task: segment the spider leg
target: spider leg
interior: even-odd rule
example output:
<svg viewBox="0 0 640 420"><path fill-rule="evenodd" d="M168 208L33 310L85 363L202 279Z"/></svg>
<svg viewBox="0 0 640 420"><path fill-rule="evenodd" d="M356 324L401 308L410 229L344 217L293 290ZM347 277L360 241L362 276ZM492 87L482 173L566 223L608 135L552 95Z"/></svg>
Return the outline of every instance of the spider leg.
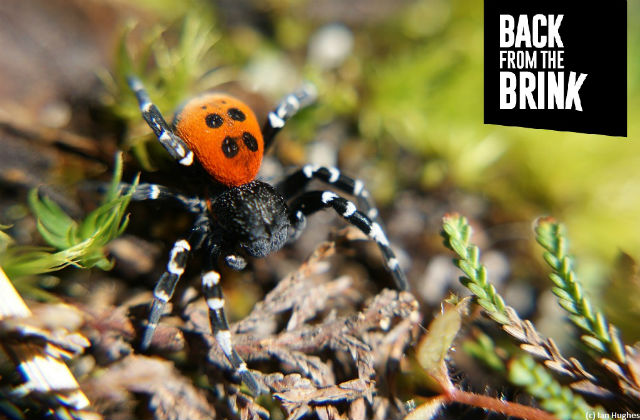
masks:
<svg viewBox="0 0 640 420"><path fill-rule="evenodd" d="M192 151L187 146L181 138L174 134L156 106L152 102L141 81L136 76L128 76L127 81L131 89L134 93L138 101L142 116L150 127L154 132L160 142L170 155L182 165L187 166L191 166L194 160Z"/></svg>
<svg viewBox="0 0 640 420"><path fill-rule="evenodd" d="M243 256L235 254L227 254L224 258L226 265L236 271L241 271L245 269L247 265L247 261Z"/></svg>
<svg viewBox="0 0 640 420"><path fill-rule="evenodd" d="M140 183L136 187L132 195L132 200L138 201L153 200L173 200L179 204L188 211L194 213L203 213L207 207L205 200L195 197L191 197L172 191L166 187L158 184ZM123 190L127 190L130 186L130 184L122 183L118 186Z"/></svg>
<svg viewBox="0 0 640 420"><path fill-rule="evenodd" d="M216 259L214 254L208 260L207 268L202 277L202 287L209 310L209 317L213 335L224 354L235 370L241 377L243 382L255 396L259 395L262 391L254 375L249 371L245 362L237 352L233 346L231 333L224 309L225 302L220 284L220 274L213 268L212 264Z"/></svg>
<svg viewBox="0 0 640 420"><path fill-rule="evenodd" d="M149 319L144 331L140 346L141 350L144 351L148 349L160 318L167 303L172 297L178 282L185 269L189 253L198 249L201 245L209 230L209 221L207 217L202 214L194 224L187 239L180 239L175 242L170 252L166 270L159 279L154 289L154 297L150 312Z"/></svg>
<svg viewBox="0 0 640 420"><path fill-rule="evenodd" d="M287 199L305 188L311 180L318 179L326 184L331 185L340 191L354 196L358 201L358 205L371 220L375 221L379 213L374 203L368 190L366 189L363 181L342 174L339 169L332 167L326 167L313 165L309 164L304 166L295 172L288 176L278 184L277 188Z"/></svg>
<svg viewBox="0 0 640 420"><path fill-rule="evenodd" d="M206 201L198 197L191 197L171 190L163 185L147 183L138 183L130 199L137 201L155 200L172 201L177 202L181 207L190 212L198 214L206 211L207 207ZM87 181L82 183L81 187L88 191L102 194L106 194L111 185L103 182ZM133 184L125 183L118 183L118 191L122 194L128 193Z"/></svg>
<svg viewBox="0 0 640 420"><path fill-rule="evenodd" d="M305 217L325 208L332 208L348 222L358 228L377 244L383 255L386 267L390 272L399 290L408 290L408 282L402 269L400 268L399 263L382 228L378 223L373 221L363 213L357 210L356 205L350 201L330 191L310 191L302 194L296 198L290 207L290 218L291 224L294 230L294 235L299 235L302 224L303 225Z"/></svg>
<svg viewBox="0 0 640 420"><path fill-rule="evenodd" d="M317 96L317 92L314 85L307 83L298 90L284 97L279 103L274 110L269 113L263 129L263 135L266 152L271 145L275 136L284 126L287 120L294 116L298 111L314 102Z"/></svg>

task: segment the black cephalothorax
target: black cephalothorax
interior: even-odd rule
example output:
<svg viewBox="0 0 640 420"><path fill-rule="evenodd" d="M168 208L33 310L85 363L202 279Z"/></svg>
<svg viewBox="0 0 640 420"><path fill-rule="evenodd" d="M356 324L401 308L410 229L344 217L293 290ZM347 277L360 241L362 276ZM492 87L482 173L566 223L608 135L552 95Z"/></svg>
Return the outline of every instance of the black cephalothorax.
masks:
<svg viewBox="0 0 640 420"><path fill-rule="evenodd" d="M290 224L288 218L288 209L284 199L272 186L260 181L253 181L238 187L234 187L224 192L211 201L210 211L215 225L222 231L225 238L229 243L235 243L253 257L263 257L282 248L286 242Z"/></svg>

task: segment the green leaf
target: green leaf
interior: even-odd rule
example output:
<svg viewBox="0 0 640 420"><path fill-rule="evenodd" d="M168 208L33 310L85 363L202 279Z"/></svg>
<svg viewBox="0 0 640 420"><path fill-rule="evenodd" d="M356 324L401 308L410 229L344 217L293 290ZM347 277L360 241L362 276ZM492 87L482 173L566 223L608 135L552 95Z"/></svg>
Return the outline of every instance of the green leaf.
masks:
<svg viewBox="0 0 640 420"><path fill-rule="evenodd" d="M592 331L592 329L591 322L587 319L585 318L581 315L569 315L570 320L577 326L580 328L585 331Z"/></svg>
<svg viewBox="0 0 640 420"><path fill-rule="evenodd" d="M600 337L603 341L610 342L611 340L608 329L609 327L608 323L604 316L600 311L596 315L596 320L595 325L596 331L596 335Z"/></svg>
<svg viewBox="0 0 640 420"><path fill-rule="evenodd" d="M8 243L0 255L0 263L10 277L14 279L25 276L50 272L72 265L83 267L96 267L107 270L114 265L104 255L104 246L123 232L128 222L125 211L138 182L137 176L128 191L122 193L120 186L122 167L122 155L117 154L114 174L109 189L101 206L90 213L79 224L71 218L54 202L46 196L40 197L37 190L32 190L29 194L29 202L37 220L38 229L45 241L58 251L53 252L40 248L17 246Z"/></svg>
<svg viewBox="0 0 640 420"><path fill-rule="evenodd" d="M32 189L29 194L28 199L33 211L37 218L37 226L38 230L48 243L56 248L61 249L71 246L72 242L71 233L77 223L72 219L54 202L45 196L40 199L37 189Z"/></svg>
<svg viewBox="0 0 640 420"><path fill-rule="evenodd" d="M500 312L495 312L490 314L490 317L496 322L502 325L507 325L511 323L509 319L504 313Z"/></svg>
<svg viewBox="0 0 640 420"><path fill-rule="evenodd" d="M531 370L533 368L526 363L526 358L523 357L513 360L509 366L509 381L514 384L520 386L526 386L531 384L535 382L535 378Z"/></svg>
<svg viewBox="0 0 640 420"><path fill-rule="evenodd" d="M589 418L585 413L602 412L600 407L591 407L578 395L574 394L570 388L562 386L552 377L545 367L537 363L530 356L526 355L513 360L509 364L509 380L515 384L524 387L529 394L540 400L540 404L544 409L553 413L556 417L565 419L578 418Z"/></svg>
<svg viewBox="0 0 640 420"><path fill-rule="evenodd" d="M543 257L549 266L555 269L559 268L560 262L558 258L557 258L552 254L548 252L544 252L546 253L543 253Z"/></svg>
<svg viewBox="0 0 640 420"><path fill-rule="evenodd" d="M483 333L479 333L478 337L476 337L475 341L471 340L465 341L462 346L466 353L479 360L494 371L505 373L506 369L502 359L497 355L493 341L489 336Z"/></svg>
<svg viewBox="0 0 640 420"><path fill-rule="evenodd" d="M606 354L608 349L606 345L601 341L597 338L589 335L584 335L580 337L587 345L602 354Z"/></svg>
<svg viewBox="0 0 640 420"><path fill-rule="evenodd" d="M567 406L567 402L559 398L547 398L541 403L541 407L550 412L554 413L558 417L562 419L569 418L570 412Z"/></svg>
<svg viewBox="0 0 640 420"><path fill-rule="evenodd" d="M557 287L552 287L552 292L559 298L566 301L573 301L573 298L568 292L561 288Z"/></svg>
<svg viewBox="0 0 640 420"><path fill-rule="evenodd" d="M469 278L474 279L476 278L476 272L475 267L465 260L459 260L458 262L458 266Z"/></svg>
<svg viewBox="0 0 640 420"><path fill-rule="evenodd" d="M417 357L418 361L427 374L437 383L440 389L438 391L446 390L453 386L449 378L445 360L456 336L461 327L461 313L466 311L470 298L465 298L456 305L445 305L442 313L438 314L429 325L427 332L420 342L417 348Z"/></svg>
<svg viewBox="0 0 640 420"><path fill-rule="evenodd" d="M485 287L489 284L487 280L487 275L486 268L484 265L480 265L476 275L476 282L483 287ZM476 256L476 260L477 262L477 258Z"/></svg>
<svg viewBox="0 0 640 420"><path fill-rule="evenodd" d="M474 283L469 283L467 286L472 293L480 299L487 299L487 294L484 289L480 286Z"/></svg>
<svg viewBox="0 0 640 420"><path fill-rule="evenodd" d="M466 259L468 255L467 249L465 244L460 241L456 239L450 239L450 245L452 250L461 257L461 258Z"/></svg>
<svg viewBox="0 0 640 420"><path fill-rule="evenodd" d="M491 300L486 299L478 298L478 304L479 304L490 314L498 312L494 304Z"/></svg>
<svg viewBox="0 0 640 420"><path fill-rule="evenodd" d="M564 300L559 300L558 303L559 305L572 314L578 314L579 312L576 306L573 302Z"/></svg>
<svg viewBox="0 0 640 420"><path fill-rule="evenodd" d="M552 281L556 285L561 288L565 288L567 287L567 283L564 278L563 278L559 275L555 273L551 273L550 272L549 277Z"/></svg>
<svg viewBox="0 0 640 420"><path fill-rule="evenodd" d="M445 221L443 225L443 229L445 234L452 237L458 237L458 230L451 224L451 220L446 220L445 218Z"/></svg>

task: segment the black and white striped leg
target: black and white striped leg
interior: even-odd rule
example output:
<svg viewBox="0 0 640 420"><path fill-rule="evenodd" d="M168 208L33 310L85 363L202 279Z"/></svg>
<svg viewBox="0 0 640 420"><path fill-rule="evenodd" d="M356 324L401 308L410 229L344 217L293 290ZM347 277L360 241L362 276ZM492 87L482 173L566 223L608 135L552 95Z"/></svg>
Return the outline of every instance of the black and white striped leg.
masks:
<svg viewBox="0 0 640 420"><path fill-rule="evenodd" d="M132 195L132 200L140 201L149 200L168 200L175 201L187 210L194 213L203 213L206 209L206 202L200 198L194 197L189 197L182 194L171 191L167 187L157 184L141 183L137 185L135 190ZM131 186L128 184L120 183L120 188L125 190Z"/></svg>
<svg viewBox="0 0 640 420"><path fill-rule="evenodd" d="M175 290L177 284L185 269L189 253L200 248L205 239L210 232L210 220L205 214L201 214L196 220L187 239L180 239L175 242L170 252L166 270L160 278L154 289L154 299L150 311L149 319L143 335L140 347L144 351L149 348L154 333L167 302L171 299Z"/></svg>
<svg viewBox="0 0 640 420"><path fill-rule="evenodd" d="M166 270L158 281L154 290L154 299L150 311L149 320L144 332L140 347L144 351L148 349L160 318L167 303L172 297L178 282L185 269L188 256L191 250L191 246L188 241L183 238L175 242L170 252L170 256Z"/></svg>
<svg viewBox="0 0 640 420"><path fill-rule="evenodd" d="M306 216L325 208L332 208L347 221L358 228L376 243L381 250L385 261L385 265L391 274L399 290L408 290L408 282L404 273L400 267L397 259L382 228L378 223L373 221L363 213L359 211L354 203L330 191L310 191L304 193L295 199L290 208L290 220L294 230L300 228L301 224Z"/></svg>
<svg viewBox="0 0 640 420"><path fill-rule="evenodd" d="M154 132L160 142L172 157L182 165L187 166L191 166L194 160L193 154L181 138L174 134L156 106L151 101L141 81L136 76L128 76L127 81L138 101L142 116Z"/></svg>
<svg viewBox="0 0 640 420"><path fill-rule="evenodd" d="M278 185L278 188L285 197L289 198L303 190L312 179L317 179L325 183L334 187L338 190L347 194L353 195L357 200L359 208L374 222L378 216L378 210L374 204L370 194L361 180L352 178L341 173L340 170L334 167L326 167L308 164L290 175Z"/></svg>
<svg viewBox="0 0 640 420"><path fill-rule="evenodd" d="M304 85L298 90L284 97L273 111L269 113L263 129L263 135L265 147L265 152L269 148L273 141L275 136L284 126L287 120L293 116L301 109L309 105L315 101L317 96L317 92L314 85L309 83Z"/></svg>
<svg viewBox="0 0 640 420"><path fill-rule="evenodd" d="M224 309L224 299L220 283L220 274L212 268L202 274L202 287L209 310L209 316L213 335L221 349L235 370L241 377L243 382L250 390L256 396L261 393L261 389L254 375L249 371L245 362L237 352L233 346L231 333Z"/></svg>

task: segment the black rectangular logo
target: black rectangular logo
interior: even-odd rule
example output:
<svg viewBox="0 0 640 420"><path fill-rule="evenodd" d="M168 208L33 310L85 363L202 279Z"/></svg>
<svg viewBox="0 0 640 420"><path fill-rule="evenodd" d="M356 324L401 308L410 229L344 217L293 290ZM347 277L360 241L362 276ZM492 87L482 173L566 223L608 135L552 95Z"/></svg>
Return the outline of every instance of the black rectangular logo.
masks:
<svg viewBox="0 0 640 420"><path fill-rule="evenodd" d="M485 0L484 29L484 123L618 136L627 137L627 0L594 1L556 0Z"/></svg>

